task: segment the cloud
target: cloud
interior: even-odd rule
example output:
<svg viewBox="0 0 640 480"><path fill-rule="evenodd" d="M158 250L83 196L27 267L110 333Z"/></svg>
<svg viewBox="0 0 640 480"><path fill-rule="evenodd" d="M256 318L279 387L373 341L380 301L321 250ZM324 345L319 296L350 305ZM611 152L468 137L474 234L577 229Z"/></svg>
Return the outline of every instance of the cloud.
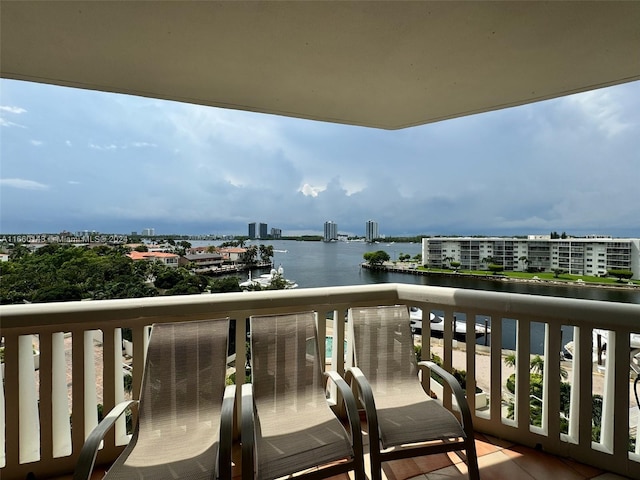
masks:
<svg viewBox="0 0 640 480"><path fill-rule="evenodd" d="M117 150L119 147L113 144L103 145L98 145L93 143L89 143L89 148L97 150L101 150L105 151L110 150Z"/></svg>
<svg viewBox="0 0 640 480"><path fill-rule="evenodd" d="M28 190L46 190L50 187L37 181L17 178L7 178L5 179L0 179L0 185L7 187Z"/></svg>
<svg viewBox="0 0 640 480"><path fill-rule="evenodd" d="M317 197L320 192L324 191L326 187L316 186L312 186L306 183L300 188L300 192L304 194L302 195L313 197Z"/></svg>
<svg viewBox="0 0 640 480"><path fill-rule="evenodd" d="M20 107L10 106L0 106L0 111L3 111L15 114L20 114L25 113L28 111L25 109Z"/></svg>
<svg viewBox="0 0 640 480"><path fill-rule="evenodd" d="M13 127L26 128L25 126L12 122L9 121L1 117L0 118L0 126L5 127Z"/></svg>
<svg viewBox="0 0 640 480"><path fill-rule="evenodd" d="M38 147L43 145L43 142L38 140L31 140L30 143L34 146Z"/></svg>
<svg viewBox="0 0 640 480"><path fill-rule="evenodd" d="M148 147L157 148L157 144L153 143L143 142L134 142L133 141L132 146L138 148L143 148Z"/></svg>

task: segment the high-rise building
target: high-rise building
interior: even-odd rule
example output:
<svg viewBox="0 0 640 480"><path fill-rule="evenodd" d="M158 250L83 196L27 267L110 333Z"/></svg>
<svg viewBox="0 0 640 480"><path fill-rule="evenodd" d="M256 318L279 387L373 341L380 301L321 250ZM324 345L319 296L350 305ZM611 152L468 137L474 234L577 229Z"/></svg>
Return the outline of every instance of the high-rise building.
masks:
<svg viewBox="0 0 640 480"><path fill-rule="evenodd" d="M372 242L379 238L378 223L372 220L368 220L366 223L365 236L365 240L368 242Z"/></svg>
<svg viewBox="0 0 640 480"><path fill-rule="evenodd" d="M324 225L324 232L323 241L327 242L334 241L338 239L337 224L332 221L327 221Z"/></svg>
<svg viewBox="0 0 640 480"><path fill-rule="evenodd" d="M266 223L260 223L259 226L259 238L262 239L267 239L268 237L268 232L267 228L268 228Z"/></svg>
<svg viewBox="0 0 640 480"><path fill-rule="evenodd" d="M142 236L155 236L155 229L153 228L146 228L142 230Z"/></svg>
<svg viewBox="0 0 640 480"><path fill-rule="evenodd" d="M272 239L280 239L282 236L282 230L278 228L271 228L271 232L270 235Z"/></svg>
<svg viewBox="0 0 640 480"><path fill-rule="evenodd" d="M256 237L256 223L254 222L248 224L248 235L249 239L255 239Z"/></svg>

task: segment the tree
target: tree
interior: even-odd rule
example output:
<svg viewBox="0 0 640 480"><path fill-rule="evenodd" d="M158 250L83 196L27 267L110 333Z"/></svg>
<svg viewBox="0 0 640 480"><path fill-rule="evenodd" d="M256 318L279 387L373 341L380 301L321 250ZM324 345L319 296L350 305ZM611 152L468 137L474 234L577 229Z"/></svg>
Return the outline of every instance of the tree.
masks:
<svg viewBox="0 0 640 480"><path fill-rule="evenodd" d="M505 268L501 265L493 263L488 264L488 268L493 274L497 274L503 271L504 269Z"/></svg>
<svg viewBox="0 0 640 480"><path fill-rule="evenodd" d="M268 245L266 246L261 244L259 247L259 253L261 261L265 263L270 263L272 258L274 254L273 246L272 245Z"/></svg>
<svg viewBox="0 0 640 480"><path fill-rule="evenodd" d="M443 267L446 268L448 263L454 260L454 258L449 256L445 256L444 258L443 256Z"/></svg>
<svg viewBox="0 0 640 480"><path fill-rule="evenodd" d="M137 246L134 249L134 251L139 252L148 252L148 248L146 245L142 244Z"/></svg>
<svg viewBox="0 0 640 480"><path fill-rule="evenodd" d="M624 279L631 279L633 276L633 271L629 270L621 269L611 269L606 271L608 276L613 276L618 278L618 282L620 282Z"/></svg>
<svg viewBox="0 0 640 480"><path fill-rule="evenodd" d="M390 257L388 253L382 250L380 250L373 252L366 252L363 256L368 263L373 266L379 266L390 260Z"/></svg>
<svg viewBox="0 0 640 480"><path fill-rule="evenodd" d="M558 268L555 268L551 270L554 274L554 278L559 278L559 276L567 272L566 271L566 270Z"/></svg>
<svg viewBox="0 0 640 480"><path fill-rule="evenodd" d="M450 264L451 267L457 272L460 266L461 266L461 262L455 261L451 261Z"/></svg>
<svg viewBox="0 0 640 480"><path fill-rule="evenodd" d="M242 263L249 265L255 265L258 253L258 248L256 245L252 245L247 247L245 252L240 257Z"/></svg>

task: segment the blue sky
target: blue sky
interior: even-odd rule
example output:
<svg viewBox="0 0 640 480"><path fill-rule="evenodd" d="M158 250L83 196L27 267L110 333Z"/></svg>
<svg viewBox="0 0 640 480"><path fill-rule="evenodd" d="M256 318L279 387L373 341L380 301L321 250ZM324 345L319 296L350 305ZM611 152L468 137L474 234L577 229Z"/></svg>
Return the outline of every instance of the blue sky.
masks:
<svg viewBox="0 0 640 480"><path fill-rule="evenodd" d="M557 232L640 237L640 81L533 104L396 131L388 131L303 120L2 79L0 83L0 233L52 233L85 230L125 234L153 226L158 234L246 234L248 222L264 222L288 235L321 233L325 220L336 221L340 233L364 235L366 220L377 220L382 235L509 235Z"/></svg>

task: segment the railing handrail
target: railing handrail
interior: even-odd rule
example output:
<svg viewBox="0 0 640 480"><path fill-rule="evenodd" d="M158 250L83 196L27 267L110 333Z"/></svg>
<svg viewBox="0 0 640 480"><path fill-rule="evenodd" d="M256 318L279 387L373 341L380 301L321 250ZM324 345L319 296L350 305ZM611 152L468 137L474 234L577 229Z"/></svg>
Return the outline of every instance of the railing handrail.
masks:
<svg viewBox="0 0 640 480"><path fill-rule="evenodd" d="M84 301L0 306L0 315L3 330L16 329L28 334L29 326L53 326L80 324L88 328L94 323L99 325L112 321L136 323L155 318L165 321L174 320L187 316L192 319L249 310L257 312L280 311L294 311L310 304L325 306L329 309L339 309L341 305L352 305L355 297L363 304L382 304L411 302L430 303L498 314L504 317L523 315L530 315L532 310L542 319L549 321L565 321L569 319L581 326L602 326L604 315L606 324L616 328L630 329L637 328L640 318L640 305L615 302L615 316L610 318L612 306L611 302L466 289L389 283L385 284L310 288L291 290L228 293L107 300ZM185 302L189 303L189 313L185 315L184 308Z"/></svg>

